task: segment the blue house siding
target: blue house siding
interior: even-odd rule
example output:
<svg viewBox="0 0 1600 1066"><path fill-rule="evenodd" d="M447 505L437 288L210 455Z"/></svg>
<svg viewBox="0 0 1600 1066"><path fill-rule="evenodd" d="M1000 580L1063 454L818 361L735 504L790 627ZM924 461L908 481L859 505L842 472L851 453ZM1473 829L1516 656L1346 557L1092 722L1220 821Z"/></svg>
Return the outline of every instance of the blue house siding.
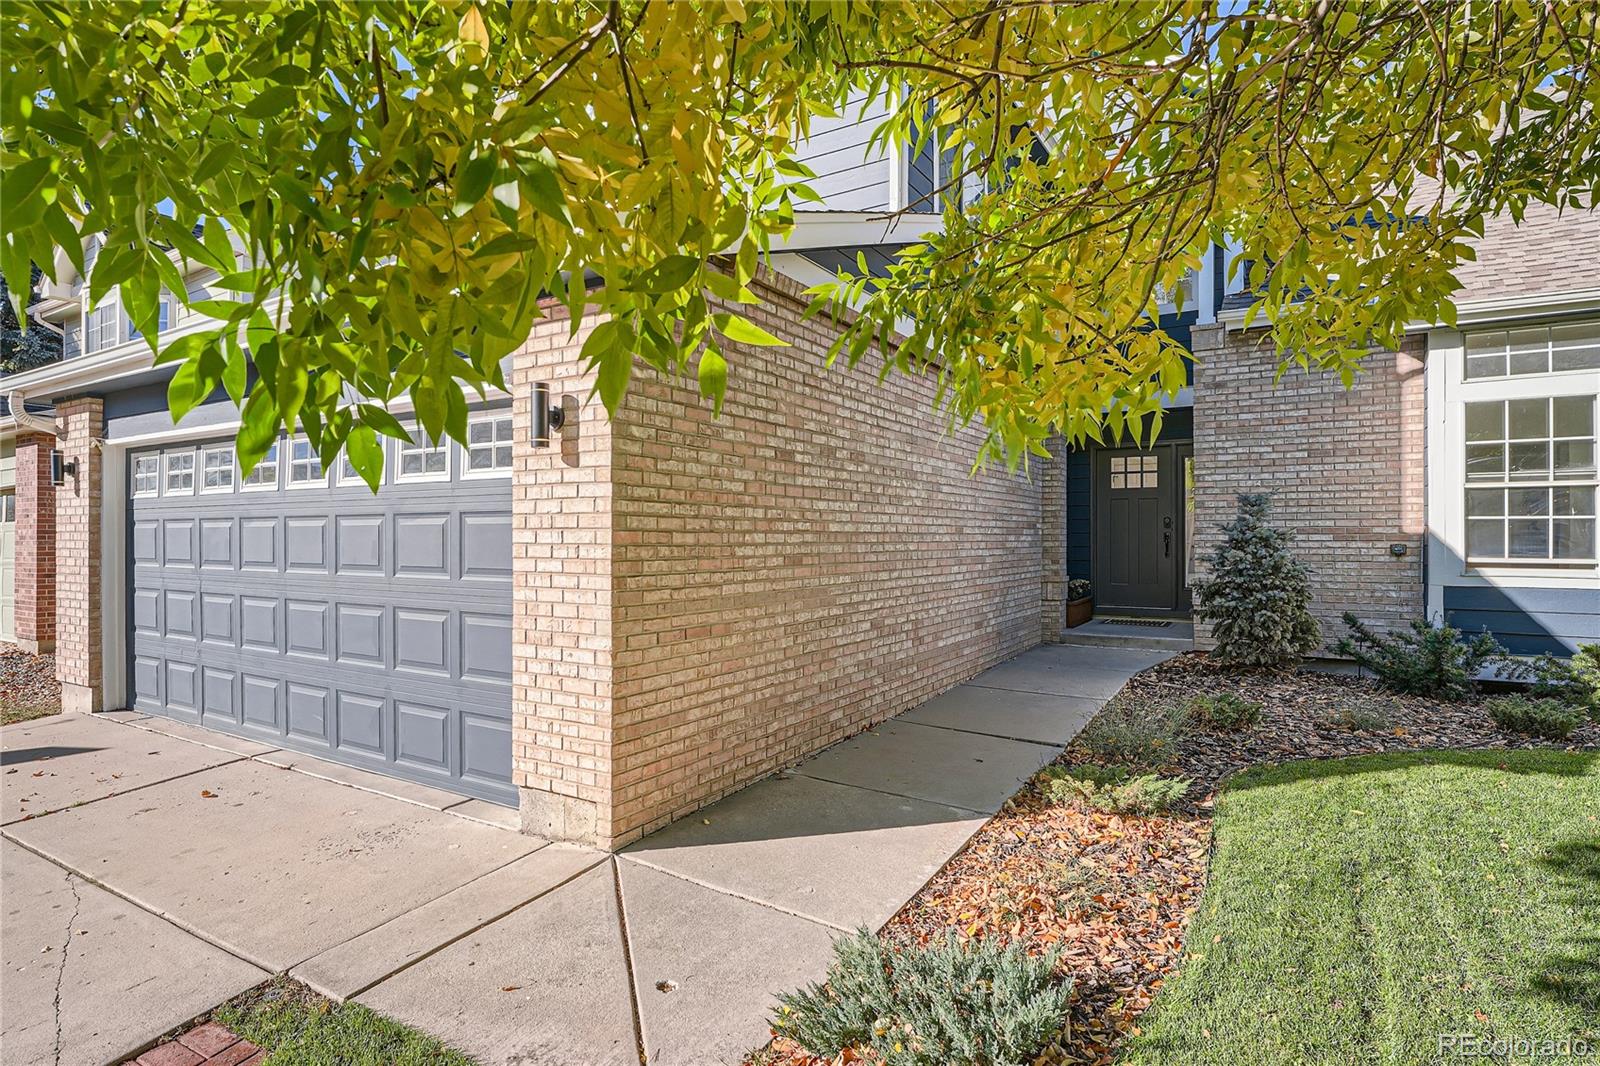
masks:
<svg viewBox="0 0 1600 1066"><path fill-rule="evenodd" d="M1490 632L1512 653L1520 655L1552 654L1571 655L1579 644L1600 642L1600 590L1529 588L1504 588L1489 586L1446 586L1443 591L1445 623L1466 633Z"/></svg>

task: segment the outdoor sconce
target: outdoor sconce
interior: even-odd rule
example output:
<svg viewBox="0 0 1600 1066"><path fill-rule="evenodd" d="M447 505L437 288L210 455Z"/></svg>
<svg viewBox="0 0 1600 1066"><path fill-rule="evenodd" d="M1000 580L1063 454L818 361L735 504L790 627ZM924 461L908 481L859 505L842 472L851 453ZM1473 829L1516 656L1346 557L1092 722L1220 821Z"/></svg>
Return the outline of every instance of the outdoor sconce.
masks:
<svg viewBox="0 0 1600 1066"><path fill-rule="evenodd" d="M551 401L549 384L545 382L536 382L533 386L531 409L531 442L536 447L546 447L550 446L552 433L562 430L565 418L564 410L559 402L553 405Z"/></svg>
<svg viewBox="0 0 1600 1066"><path fill-rule="evenodd" d="M50 453L50 482L53 487L64 487L66 475L77 476L76 463L65 461L63 454L60 450L52 449Z"/></svg>

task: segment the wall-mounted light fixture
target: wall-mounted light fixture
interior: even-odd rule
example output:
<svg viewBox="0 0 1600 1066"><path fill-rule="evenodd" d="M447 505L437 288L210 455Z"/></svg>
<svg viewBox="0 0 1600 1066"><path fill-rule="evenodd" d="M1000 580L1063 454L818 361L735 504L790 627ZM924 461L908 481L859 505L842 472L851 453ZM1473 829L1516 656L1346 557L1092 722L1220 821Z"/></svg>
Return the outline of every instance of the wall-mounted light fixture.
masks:
<svg viewBox="0 0 1600 1066"><path fill-rule="evenodd" d="M53 487L62 487L65 483L65 478L70 475L75 477L77 472L75 461L66 461L62 451L53 448L50 453L50 482Z"/></svg>
<svg viewBox="0 0 1600 1066"><path fill-rule="evenodd" d="M552 432L557 432L562 429L565 419L564 411L559 401L552 404L548 382L536 382L533 386L531 402L531 442L536 447L546 447L550 445Z"/></svg>

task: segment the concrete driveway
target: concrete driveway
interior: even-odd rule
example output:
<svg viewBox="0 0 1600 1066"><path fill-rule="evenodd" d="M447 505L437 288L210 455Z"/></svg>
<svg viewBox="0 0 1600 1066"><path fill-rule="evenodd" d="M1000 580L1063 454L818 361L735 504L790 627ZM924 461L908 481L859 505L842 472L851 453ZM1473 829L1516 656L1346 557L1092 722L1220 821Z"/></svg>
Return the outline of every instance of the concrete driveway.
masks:
<svg viewBox="0 0 1600 1066"><path fill-rule="evenodd" d="M905 714L716 803L614 856L525 837L503 826L509 813L438 791L278 752L267 746L127 713L50 718L1 730L0 876L5 894L0 1003L6 1064L118 1061L273 973L289 973L336 999L352 998L441 1038L487 1064L733 1064L764 1039L775 994L823 976L837 936L884 924L1039 767L1051 760L1124 680L1166 654L1060 646L1036 648Z"/></svg>

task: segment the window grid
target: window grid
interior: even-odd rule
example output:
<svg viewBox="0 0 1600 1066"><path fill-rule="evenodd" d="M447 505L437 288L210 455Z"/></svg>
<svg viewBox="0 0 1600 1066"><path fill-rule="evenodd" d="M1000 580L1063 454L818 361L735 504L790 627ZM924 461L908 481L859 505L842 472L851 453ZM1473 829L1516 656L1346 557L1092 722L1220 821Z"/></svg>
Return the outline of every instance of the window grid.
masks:
<svg viewBox="0 0 1600 1066"><path fill-rule="evenodd" d="M482 417L469 421L464 476L487 476L509 471L512 467L513 447L512 417L508 413Z"/></svg>
<svg viewBox="0 0 1600 1066"><path fill-rule="evenodd" d="M182 452L170 452L165 455L166 472L164 486L164 494L193 494L195 485L195 454L191 450Z"/></svg>
<svg viewBox="0 0 1600 1066"><path fill-rule="evenodd" d="M291 440L289 459L289 483L292 488L325 483L326 477L319 455L306 436L297 436Z"/></svg>
<svg viewBox="0 0 1600 1066"><path fill-rule="evenodd" d="M430 441L425 431L419 426L414 425L408 428L412 438L410 442L402 440L397 442L398 457L396 479L400 481L435 480L445 480L449 478L448 457L448 442L436 443Z"/></svg>
<svg viewBox="0 0 1600 1066"><path fill-rule="evenodd" d="M230 446L206 447L202 452L201 491L207 493L222 493L233 492L236 466L234 449Z"/></svg>
<svg viewBox="0 0 1600 1066"><path fill-rule="evenodd" d="M151 497L159 495L161 485L160 456L152 454L135 457L133 469L133 496L138 497Z"/></svg>
<svg viewBox="0 0 1600 1066"><path fill-rule="evenodd" d="M253 491L277 489L279 479L279 444L274 442L260 461L250 474L241 480L241 491Z"/></svg>
<svg viewBox="0 0 1600 1066"><path fill-rule="evenodd" d="M1470 381L1494 378L1600 369L1600 321L1472 333L1465 336L1465 380Z"/></svg>
<svg viewBox="0 0 1600 1066"><path fill-rule="evenodd" d="M1158 488L1158 475L1159 463L1158 456L1152 455L1119 457L1110 457L1111 486L1113 490L1123 489Z"/></svg>
<svg viewBox="0 0 1600 1066"><path fill-rule="evenodd" d="M1596 558L1596 527L1595 396L1557 397L1466 403L1466 552L1469 562L1589 562Z"/></svg>

